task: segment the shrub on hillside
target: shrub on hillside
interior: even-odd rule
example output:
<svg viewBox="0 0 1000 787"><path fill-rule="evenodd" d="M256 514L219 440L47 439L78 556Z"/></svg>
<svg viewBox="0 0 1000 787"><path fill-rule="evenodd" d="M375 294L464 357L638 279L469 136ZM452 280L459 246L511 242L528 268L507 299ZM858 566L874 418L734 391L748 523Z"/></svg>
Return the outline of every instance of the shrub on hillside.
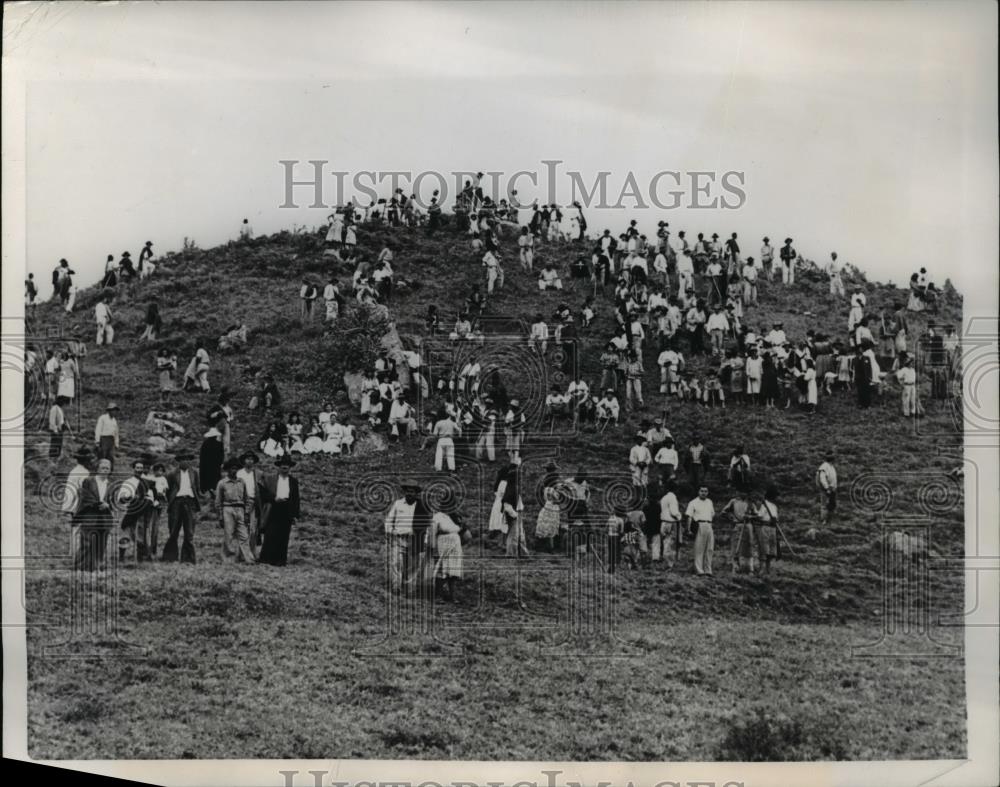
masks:
<svg viewBox="0 0 1000 787"><path fill-rule="evenodd" d="M838 719L831 714L819 720L811 719L791 718L759 707L751 718L735 718L727 722L725 735L718 748L717 759L729 761L760 762L827 760L844 760L847 754L846 736Z"/></svg>
<svg viewBox="0 0 1000 787"><path fill-rule="evenodd" d="M366 306L360 306L351 309L337 321L335 327L316 339L316 352L304 357L288 355L281 356L272 365L273 374L302 382L307 382L319 389L332 392L344 387L343 374L373 367L383 337L389 329L389 321L383 310Z"/></svg>

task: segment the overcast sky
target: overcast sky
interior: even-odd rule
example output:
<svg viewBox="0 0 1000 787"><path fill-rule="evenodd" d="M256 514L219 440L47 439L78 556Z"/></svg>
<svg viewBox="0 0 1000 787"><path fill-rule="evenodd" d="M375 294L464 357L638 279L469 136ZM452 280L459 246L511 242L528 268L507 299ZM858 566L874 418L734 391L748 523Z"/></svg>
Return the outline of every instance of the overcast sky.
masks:
<svg viewBox="0 0 1000 787"><path fill-rule="evenodd" d="M948 275L963 289L996 280L997 162L996 6L991 3L571 3L545 4L155 3L6 5L4 23L5 93L13 76L25 80L26 261L49 295L48 273L60 257L68 257L86 285L98 279L106 253L137 252L146 239L160 252L178 248L186 235L205 247L233 238L244 215L259 233L322 223L329 210L278 209L284 198L282 159L328 159L330 170L542 171L538 193L522 178L520 195L547 200L543 159L562 160L561 172L579 170L588 186L600 170L610 171L609 196L614 202L629 170L643 189L658 170L744 171L746 200L739 210L627 209L587 213L591 230L620 230L633 217L648 231L661 219L689 232L738 232L753 255L765 234L778 241L790 234L804 256L825 261L831 249L875 278L899 283L924 264L939 283ZM4 135L23 131L5 116ZM333 201L335 181L330 177L324 196ZM556 196L567 199L563 177Z"/></svg>

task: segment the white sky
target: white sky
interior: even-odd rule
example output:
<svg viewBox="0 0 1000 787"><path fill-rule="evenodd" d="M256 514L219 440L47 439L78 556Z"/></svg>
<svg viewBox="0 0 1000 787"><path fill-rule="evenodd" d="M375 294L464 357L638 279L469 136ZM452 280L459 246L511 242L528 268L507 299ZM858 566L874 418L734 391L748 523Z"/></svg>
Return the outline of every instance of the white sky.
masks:
<svg viewBox="0 0 1000 787"><path fill-rule="evenodd" d="M284 210L281 159L327 159L339 170L516 170L540 168L545 158L560 159L590 182L598 170L609 170L613 198L631 169L642 183L657 170L743 170L748 200L739 211L696 210L587 212L591 230L619 230L633 217L648 231L661 219L689 232L737 232L754 255L764 234L777 241L790 234L804 255L825 261L831 249L875 278L899 283L924 264L940 283L948 275L964 290L996 279L997 149L996 5L989 3L576 3L304 4L231 3L7 4L4 19L4 89L20 80L26 118L23 128L4 116L4 136L24 134L26 263L49 296L48 273L60 257L68 257L86 285L98 279L106 254L139 249L148 238L159 252L178 248L186 235L205 247L234 238L239 220L249 215L257 233L321 223L328 211ZM521 196L535 196L522 179Z"/></svg>

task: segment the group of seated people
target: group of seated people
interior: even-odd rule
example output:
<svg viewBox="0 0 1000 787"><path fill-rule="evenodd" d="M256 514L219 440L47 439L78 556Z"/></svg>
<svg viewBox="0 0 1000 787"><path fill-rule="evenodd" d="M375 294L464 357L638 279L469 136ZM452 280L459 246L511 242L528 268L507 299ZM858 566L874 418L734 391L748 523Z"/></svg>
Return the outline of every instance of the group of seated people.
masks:
<svg viewBox="0 0 1000 787"><path fill-rule="evenodd" d="M258 442L258 448L268 457L276 458L293 454L309 455L307 454L352 455L355 441L355 427L351 424L348 416L336 412L329 402L325 402L320 412L309 420L307 428L298 412L290 412L286 420L279 418L270 422Z"/></svg>

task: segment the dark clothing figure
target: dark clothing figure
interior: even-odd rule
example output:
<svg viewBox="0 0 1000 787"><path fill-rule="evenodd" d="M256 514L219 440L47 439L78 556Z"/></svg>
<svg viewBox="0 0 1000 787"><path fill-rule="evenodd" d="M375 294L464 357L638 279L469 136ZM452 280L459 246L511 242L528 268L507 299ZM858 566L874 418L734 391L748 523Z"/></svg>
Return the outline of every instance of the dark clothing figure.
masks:
<svg viewBox="0 0 1000 787"><path fill-rule="evenodd" d="M94 475L83 480L81 485L79 506L73 520L73 525L79 528L79 535L75 563L77 569L90 572L106 568L107 541L113 525L113 519L110 506L111 484L109 480L105 480L103 494Z"/></svg>
<svg viewBox="0 0 1000 787"><path fill-rule="evenodd" d="M261 495L264 506L263 522L264 540L260 555L259 562L279 566L286 566L288 546L292 524L300 515L299 485L297 479L287 475L288 491L287 496L282 495L279 500L279 483L281 476L265 479L261 487Z"/></svg>
<svg viewBox="0 0 1000 787"><path fill-rule="evenodd" d="M179 555L181 562L196 563L194 543L195 516L201 507L197 496L200 488L198 472L190 468L186 470L179 469L167 475L168 488L166 496L169 534L161 559L167 562L174 562L178 560L178 536L183 530L184 540ZM188 474L182 491L182 474Z"/></svg>
<svg viewBox="0 0 1000 787"><path fill-rule="evenodd" d="M213 492L222 477L222 467L224 460L224 448L221 434L217 433L206 437L201 446L199 458L199 471L201 483L200 492L204 493Z"/></svg>

